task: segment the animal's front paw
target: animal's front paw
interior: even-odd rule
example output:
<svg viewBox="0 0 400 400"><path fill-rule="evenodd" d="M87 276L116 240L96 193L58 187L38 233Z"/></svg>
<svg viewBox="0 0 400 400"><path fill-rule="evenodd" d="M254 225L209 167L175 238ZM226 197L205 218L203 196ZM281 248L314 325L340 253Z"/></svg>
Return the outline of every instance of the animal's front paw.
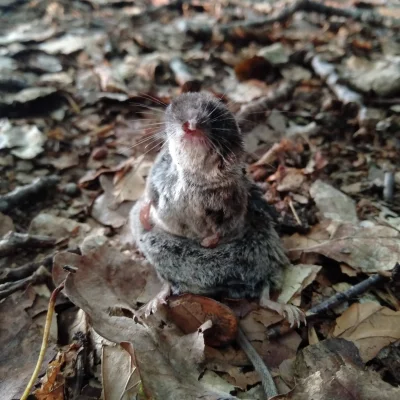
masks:
<svg viewBox="0 0 400 400"><path fill-rule="evenodd" d="M152 226L150 222L150 212L152 204L152 203L153 202L149 201L140 209L139 218L141 223L143 227L146 231L150 231L152 228Z"/></svg>
<svg viewBox="0 0 400 400"><path fill-rule="evenodd" d="M217 233L214 234L214 235L204 238L201 243L201 246L207 248L216 248L220 240L220 235Z"/></svg>
<svg viewBox="0 0 400 400"><path fill-rule="evenodd" d="M296 327L294 326L300 327L301 323L307 324L306 317L305 313L297 307L289 304L283 304L269 300L264 300L260 302L261 306L275 311L285 318L286 318L290 325L290 327Z"/></svg>

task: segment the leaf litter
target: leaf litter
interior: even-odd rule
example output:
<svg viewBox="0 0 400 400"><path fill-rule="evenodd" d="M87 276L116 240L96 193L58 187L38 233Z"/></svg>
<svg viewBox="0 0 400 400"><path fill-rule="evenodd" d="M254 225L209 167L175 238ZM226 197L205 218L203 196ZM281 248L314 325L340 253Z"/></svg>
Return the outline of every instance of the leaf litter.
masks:
<svg viewBox="0 0 400 400"><path fill-rule="evenodd" d="M0 268L18 271L19 280L0 283L0 317L7 327L0 330L0 392L3 399L19 398L30 376L40 349L45 303L54 285L66 280L65 294L57 302L58 354L53 334L34 396L39 399L69 399L80 395L87 399L167 398L263 398L259 377L234 341L238 323L271 370L283 400L333 397L369 399L398 397L399 378L393 365L398 365L400 286L394 278L400 254L399 160L398 59L396 8L391 2L338 2L331 5L351 12L346 17L300 10L279 20L282 24L253 25L250 21L284 12L276 2L254 2L244 5L228 1L223 10L206 4L153 2L76 1L55 3L7 2L0 8L0 16L7 15L0 37L0 118L0 206L16 188L30 196L18 198L0 217L1 239L10 231L57 238L55 249L15 248L15 254L0 258ZM131 205L142 195L148 171L161 144L151 136L162 129L164 107L189 84L218 94L238 116L245 136L250 173L264 191L267 201L277 209L281 234L292 263L285 272L285 286L275 297L308 310L377 272L388 279L370 294L351 298L311 320L308 326L273 339L266 332L284 325L279 314L259 308L255 301L220 301L189 295L170 299L169 305L145 322L135 317L135 310L155 295L161 285L154 271L130 243L126 222ZM24 192L24 185L54 174L61 178L56 187ZM373 13L379 28L358 14ZM394 190L385 176L393 172ZM394 191L388 203L387 190Z"/></svg>

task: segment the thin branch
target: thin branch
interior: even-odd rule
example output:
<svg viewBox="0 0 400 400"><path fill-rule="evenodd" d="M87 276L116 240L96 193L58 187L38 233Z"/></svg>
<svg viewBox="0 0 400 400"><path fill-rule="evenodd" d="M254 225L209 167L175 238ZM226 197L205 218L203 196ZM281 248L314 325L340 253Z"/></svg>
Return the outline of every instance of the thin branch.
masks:
<svg viewBox="0 0 400 400"><path fill-rule="evenodd" d="M0 196L0 212L6 212L10 210L15 207L17 207L27 201L32 201L33 198L55 186L59 182L60 178L56 176L50 176L38 178L30 184L17 188L11 192L7 194Z"/></svg>
<svg viewBox="0 0 400 400"><path fill-rule="evenodd" d="M57 240L54 238L48 236L36 235L32 235L13 232L10 232L0 240L0 258L13 253L18 249L23 248L45 248L54 246Z"/></svg>
<svg viewBox="0 0 400 400"><path fill-rule="evenodd" d="M384 177L384 188L383 192L384 200L390 202L393 200L394 192L395 180L394 173L391 171L386 171Z"/></svg>
<svg viewBox="0 0 400 400"><path fill-rule="evenodd" d="M268 111L278 104L290 98L296 86L296 82L290 81L288 82L284 82L275 90L268 95L251 102L243 106L237 114L236 118L240 127L243 132L247 132L251 130L254 125L251 120L252 116L259 114L264 111Z"/></svg>
<svg viewBox="0 0 400 400"><path fill-rule="evenodd" d="M50 273L52 269L53 261L55 255L60 251L57 251L52 254L45 257L39 261L30 262L21 266L12 268L4 268L0 274L0 284L7 282L19 281L30 276L31 275L42 266L46 268ZM69 252L76 254L80 254L80 248L69 248L64 251Z"/></svg>
<svg viewBox="0 0 400 400"><path fill-rule="evenodd" d="M377 274L371 276L367 279L353 286L346 291L338 293L330 298L307 311L306 315L308 320L313 319L318 316L333 308L346 301L361 294L383 282L387 279L387 277ZM285 325L279 325L268 330L267 335L269 339L273 339L283 335L292 331L293 329L289 327L286 323Z"/></svg>
<svg viewBox="0 0 400 400"><path fill-rule="evenodd" d="M49 273L46 268L41 266L30 276L26 278L19 280L15 282L11 282L5 283L0 285L0 300L7 297L13 293L17 291L25 288L30 285L42 283L46 281L49 277Z"/></svg>
<svg viewBox="0 0 400 400"><path fill-rule="evenodd" d="M47 349L52 319L54 313L57 297L59 293L64 287L64 281L59 286L55 288L51 295L48 307L42 343L38 359L35 369L29 382L20 400L26 400L31 392L32 388L38 377L44 358Z"/></svg>
<svg viewBox="0 0 400 400"><path fill-rule="evenodd" d="M373 25L394 25L399 23L399 19L385 17L373 11L367 10L360 10L353 8L341 8L329 6L320 2L309 0L299 0L285 6L285 8L276 14L268 17L247 21L241 21L227 24L215 27L216 37L226 35L237 30L263 28L278 23L283 23L290 19L298 11L313 12L328 16L339 16L352 19L356 21L367 23Z"/></svg>

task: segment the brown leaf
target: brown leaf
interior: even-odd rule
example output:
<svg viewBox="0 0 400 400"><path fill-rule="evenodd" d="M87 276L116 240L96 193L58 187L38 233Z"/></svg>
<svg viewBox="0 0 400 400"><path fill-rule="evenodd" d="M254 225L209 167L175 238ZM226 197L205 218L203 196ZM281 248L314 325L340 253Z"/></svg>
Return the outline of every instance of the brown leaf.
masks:
<svg viewBox="0 0 400 400"><path fill-rule="evenodd" d="M377 372L366 370L359 357L355 346L348 341L335 339L333 340L326 340L307 347L300 352L295 361L296 385L292 391L284 395L275 396L273 400L324 400L331 399L352 400L356 399L369 400L381 399L390 400L400 397L400 390L383 381Z"/></svg>
<svg viewBox="0 0 400 400"><path fill-rule="evenodd" d="M130 209L132 208L132 202L126 202L122 204L117 199L114 193L115 187L111 177L107 175L101 175L99 180L104 191L104 193L97 197L93 204L91 212L92 217L102 224L111 226L115 228L119 228L124 225L127 221Z"/></svg>
<svg viewBox="0 0 400 400"><path fill-rule="evenodd" d="M98 334L115 343L132 343L145 392L148 396L167 400L181 398L195 398L200 395L207 400L219 399L221 395L216 393L198 380L201 373L199 363L204 359L204 345L203 332L211 326L210 320L192 334L182 336L174 326L162 324L158 314L146 320L146 324L137 324L133 318L135 302L145 289L145 285L151 274L155 276L155 272L137 262L133 262L127 257L106 244L97 244L93 238L82 246L83 257L72 257L69 264L78 269L76 273L68 275L65 285L66 294L75 304L89 314L93 327ZM229 394L225 394L226 398L231 398Z"/></svg>
<svg viewBox="0 0 400 400"><path fill-rule="evenodd" d="M320 180L317 180L311 185L310 190L311 197L313 198L323 218L328 219L354 223L358 222L358 220L355 201L343 193L332 186Z"/></svg>
<svg viewBox="0 0 400 400"><path fill-rule="evenodd" d="M276 79L278 70L267 60L263 57L257 56L252 57L244 60L235 66L235 73L239 81L243 81L251 79L266 80L268 77L270 82Z"/></svg>
<svg viewBox="0 0 400 400"><path fill-rule="evenodd" d="M79 157L78 153L74 152L70 152L72 153L63 153L58 156L54 159L49 162L53 165L53 166L59 170L64 170L70 168L79 164Z"/></svg>
<svg viewBox="0 0 400 400"><path fill-rule="evenodd" d="M36 399L41 400L64 400L64 378L62 375L61 370L64 366L65 362L65 357L64 353L59 353L54 361L51 362L47 367L47 371L40 388L37 389L34 393Z"/></svg>
<svg viewBox="0 0 400 400"><path fill-rule="evenodd" d="M102 355L101 370L103 390L103 396L104 400L111 400L115 399L128 400L136 397L140 387L140 376L131 355L121 346L110 346L104 345L102 348Z"/></svg>
<svg viewBox="0 0 400 400"><path fill-rule="evenodd" d="M283 303L288 303L306 287L311 284L322 267L317 265L297 264L299 265L292 265L285 268L283 287L282 286L281 292L278 299L278 302Z"/></svg>
<svg viewBox="0 0 400 400"><path fill-rule="evenodd" d="M205 332L204 336L206 345L217 347L226 344L235 340L237 333L237 320L232 310L228 307L212 299L200 296L189 294L170 298L168 302L168 315L181 330L185 333L194 333L202 324L208 320L212 320L212 327Z"/></svg>
<svg viewBox="0 0 400 400"><path fill-rule="evenodd" d="M0 303L0 318L1 322L0 337L0 396L2 400L19 399L28 383L36 364L41 345L43 332L41 324L37 318L33 318L29 314L36 314L35 309L36 305L35 301L37 297L35 292L32 288L28 288L25 292L17 292L10 296ZM47 364L55 355L54 345L55 341L52 335L41 370L42 374L45 370Z"/></svg>
<svg viewBox="0 0 400 400"><path fill-rule="evenodd" d="M368 273L372 273L382 271L388 271L394 268L400 257L400 233L396 230L386 226L374 225L370 223L366 226L359 224L333 222L320 225L311 231L308 236L301 236L296 234L289 238L285 238L285 244L290 252L308 252L321 254L336 261L345 263L356 270Z"/></svg>
<svg viewBox="0 0 400 400"><path fill-rule="evenodd" d="M395 341L400 339L400 311L394 311L373 302L355 303L340 316L336 321L336 325L332 335L352 341L358 347L362 359L365 363L376 356L382 348Z"/></svg>

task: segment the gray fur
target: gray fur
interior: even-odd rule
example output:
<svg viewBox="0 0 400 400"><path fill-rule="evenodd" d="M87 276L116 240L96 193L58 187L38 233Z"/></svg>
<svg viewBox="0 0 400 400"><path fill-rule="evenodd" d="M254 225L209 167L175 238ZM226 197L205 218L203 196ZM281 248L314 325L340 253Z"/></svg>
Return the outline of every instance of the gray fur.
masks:
<svg viewBox="0 0 400 400"><path fill-rule="evenodd" d="M283 267L289 263L276 231L271 209L259 188L246 177L243 171L243 141L238 127L231 113L219 102L208 95L191 93L179 96L168 108L166 114L166 145L156 160L149 177L146 193L133 207L130 217L131 230L138 247L153 265L161 278L171 283L173 292L177 294L187 292L204 295L222 295L233 298L250 297L259 297L264 287L281 288ZM182 144L183 132L180 125L190 118L195 118L207 136L207 140L213 141L213 147L200 146L196 143ZM197 239L206 236L214 224L222 234L222 239L215 249L202 247ZM154 201L151 217L154 227L149 232L143 229L139 215L141 208L150 198Z"/></svg>
<svg viewBox="0 0 400 400"><path fill-rule="evenodd" d="M222 238L220 242L228 241L235 237L242 231L247 204L247 194L250 183L244 173L243 151L243 140L234 117L223 104L210 95L195 93L188 93L178 97L166 110L166 144L156 159L148 180L147 199L153 201L152 220L174 235L196 239L202 239L218 232ZM189 120L194 122L205 136L195 141L188 139L181 126Z"/></svg>
<svg viewBox="0 0 400 400"><path fill-rule="evenodd" d="M187 292L205 295L213 295L222 294L232 298L251 297L259 297L265 284L269 284L273 288L281 288L283 268L288 262L278 236L275 230L269 207L257 187L252 187L243 235L228 243L223 243L212 249L202 247L197 241L172 235L156 226L150 231L144 231L139 220L139 213L143 200L139 201L132 209L130 222L132 231L138 247L157 271L161 278L171 283L175 294Z"/></svg>

